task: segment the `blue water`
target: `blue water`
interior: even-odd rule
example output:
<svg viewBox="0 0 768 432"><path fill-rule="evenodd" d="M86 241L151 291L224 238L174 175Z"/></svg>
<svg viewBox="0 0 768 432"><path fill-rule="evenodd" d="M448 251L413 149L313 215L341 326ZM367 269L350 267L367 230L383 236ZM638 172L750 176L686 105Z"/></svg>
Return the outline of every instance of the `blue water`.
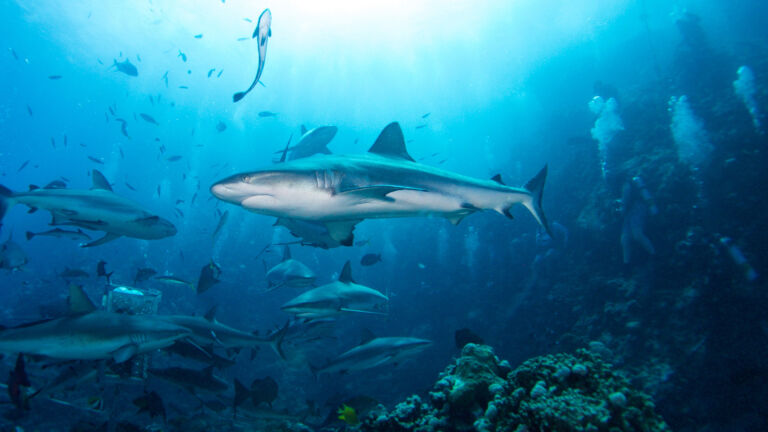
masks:
<svg viewBox="0 0 768 432"><path fill-rule="evenodd" d="M457 352L453 332L468 327L514 365L536 355L571 351L599 340L612 351L611 361L657 401L657 409L675 430L765 430L766 369L765 208L759 187L764 183L766 138L732 88L739 66L748 65L754 73L757 110L768 113L765 20L768 10L761 2L676 1L356 2L145 1L141 2L0 2L0 93L0 183L16 192L65 177L70 188L90 188L92 169L99 169L112 183L115 191L174 223L179 233L172 237L152 241L124 238L87 250L68 240L42 237L26 242L24 232L47 230L51 215L16 206L2 220L2 237L18 241L30 259L22 271L0 272L0 323L11 325L41 319L40 305L64 304L68 285L58 275L66 267L83 269L93 276L80 282L98 303L105 281L95 276L96 262L104 260L118 283L131 283L139 267L196 281L201 267L212 260L222 267L222 282L200 295L184 287L145 285L163 290L160 314L201 314L218 304L218 320L241 329L269 331L289 320L279 307L302 291L291 289L265 293L265 269L279 263L282 249L271 244L296 240L271 217L254 214L213 198L208 187L229 175L270 166L290 137L297 143L301 125L339 127L328 148L335 154L363 153L391 120L401 123L410 155L422 163L486 180L499 172L508 185L522 185L548 164L543 206L548 218L568 231L568 241L549 246L524 207L513 208L514 221L489 211L469 216L458 227L439 217L367 220L357 226L354 239L368 244L326 250L295 245L292 255L318 273L318 284L335 280L348 259L356 281L390 295L389 316L343 316L331 338L288 366L265 348L253 359L240 353L236 366L220 373L228 382L272 376L281 386L275 407L283 412L309 401L318 404L364 394L389 405L429 388ZM365 328L379 336L413 336L435 342L412 362L314 381L306 365L322 363L359 343ZM668 99L686 95L712 146L699 165L686 164L677 154ZM659 213L644 214L642 231L654 245L654 254L633 242L631 259L624 263L620 239L627 212L621 188L640 175ZM594 96L617 99L623 125L602 156L591 133L597 117L587 105ZM260 12L269 6L274 20L261 84L237 104L231 96L251 84L258 64L257 43L250 38ZM721 240L729 237L757 276L754 281ZM194 398L163 386L165 400L195 407ZM110 65L127 59L138 68L136 78L117 71ZM359 261L366 253L381 253L383 262L364 268ZM224 210L230 215L216 242L211 237ZM160 125L142 120L140 113L151 115ZM116 118L126 120L127 138Z"/></svg>

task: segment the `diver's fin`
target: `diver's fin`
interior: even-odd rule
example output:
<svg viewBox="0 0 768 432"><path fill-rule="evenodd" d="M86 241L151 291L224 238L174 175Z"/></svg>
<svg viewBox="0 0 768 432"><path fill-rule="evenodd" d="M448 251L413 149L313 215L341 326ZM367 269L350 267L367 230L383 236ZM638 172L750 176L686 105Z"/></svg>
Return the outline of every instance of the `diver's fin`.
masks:
<svg viewBox="0 0 768 432"><path fill-rule="evenodd" d="M70 284L69 289L69 295L68 300L69 314L74 315L84 314L92 312L96 310L96 307L84 291L81 285Z"/></svg>
<svg viewBox="0 0 768 432"><path fill-rule="evenodd" d="M92 190L100 189L102 190L113 191L111 186L103 174L95 168L92 172L92 179L93 183L91 189Z"/></svg>
<svg viewBox="0 0 768 432"><path fill-rule="evenodd" d="M339 242L343 245L347 246L352 244L354 240L353 232L356 224L362 220L344 220L342 221L329 221L324 223L328 231L329 236L334 240Z"/></svg>
<svg viewBox="0 0 768 432"><path fill-rule="evenodd" d="M101 245L109 242L121 237L120 235L107 232L105 236L92 242L82 245L81 247L85 248L86 247L92 247Z"/></svg>
<svg viewBox="0 0 768 432"><path fill-rule="evenodd" d="M349 260L345 263L345 264L341 272L339 279L340 282L345 283L355 283L351 275L351 264Z"/></svg>
<svg viewBox="0 0 768 432"><path fill-rule="evenodd" d="M408 153L406 147L402 130L398 122L392 122L384 128L368 152L384 156L395 157L411 161L415 161Z"/></svg>

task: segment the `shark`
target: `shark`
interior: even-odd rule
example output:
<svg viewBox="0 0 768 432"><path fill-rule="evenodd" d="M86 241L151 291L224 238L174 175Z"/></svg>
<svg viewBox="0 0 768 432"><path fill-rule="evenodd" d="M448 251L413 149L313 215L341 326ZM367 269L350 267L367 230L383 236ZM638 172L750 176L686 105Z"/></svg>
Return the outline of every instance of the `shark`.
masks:
<svg viewBox="0 0 768 432"><path fill-rule="evenodd" d="M322 126L307 130L302 124L302 135L299 141L295 146L286 148L282 153L289 152L288 160L294 160L308 157L317 154L332 154L326 145L334 138L338 130L337 126Z"/></svg>
<svg viewBox="0 0 768 432"><path fill-rule="evenodd" d="M88 360L111 359L119 363L123 362L136 355L164 348L172 344L177 340L188 337L191 333L187 328L158 319L153 316L127 315L104 311L94 311L89 313L67 316L29 325L7 329L0 331L0 352L29 354L67 360Z"/></svg>
<svg viewBox="0 0 768 432"><path fill-rule="evenodd" d="M168 347L178 340L188 338L191 333L187 328L161 320L157 316L143 315L130 315L98 310L85 293L82 287L74 284L69 286L69 313L62 317L0 330L0 352L39 355L57 359L70 360L97 360L112 359L120 364L136 355Z"/></svg>
<svg viewBox="0 0 768 432"><path fill-rule="evenodd" d="M30 207L30 213L40 209L49 211L53 217L50 225L57 226L66 225L105 232L104 237L82 245L84 247L91 247L101 245L123 236L142 239L159 239L175 235L177 230L171 222L149 212L136 203L114 193L109 183L100 171L92 170L93 185L89 190L67 189L54 182L44 188L31 187L28 192L15 193L0 184L0 221L9 208L16 204L23 204Z"/></svg>
<svg viewBox="0 0 768 432"><path fill-rule="evenodd" d="M276 289L281 287L296 288L308 287L313 285L316 277L315 273L304 264L292 258L289 246L286 245L284 251L283 258L281 262L267 271L266 277L268 286L268 290Z"/></svg>
<svg viewBox="0 0 768 432"><path fill-rule="evenodd" d="M310 366L313 374L340 372L344 373L348 371L363 370L389 363L395 363L412 356L431 345L431 341L424 339L408 337L378 337L370 340L343 353L324 366L318 367Z"/></svg>
<svg viewBox="0 0 768 432"><path fill-rule="evenodd" d="M356 224L367 218L392 218L436 215L444 217L455 225L468 215L486 210L495 211L511 219L511 208L517 204L524 205L543 228L550 231L541 205L547 172L546 165L521 188L506 186L499 174L488 180L477 179L418 163L408 154L400 123L392 122L383 129L367 154L353 155L318 155L274 165L266 169L233 175L213 184L209 190L218 199L257 213L287 219L295 219L324 223L332 239L350 247L354 242L353 231Z"/></svg>
<svg viewBox="0 0 768 432"><path fill-rule="evenodd" d="M308 291L298 296L284 304L281 309L289 313L293 313L297 318L322 318L331 317L347 313L364 313L382 315L386 315L386 312L382 310L388 301L388 297L376 290L356 283L352 278L350 261L347 261L342 270L338 280Z"/></svg>
<svg viewBox="0 0 768 432"><path fill-rule="evenodd" d="M258 42L258 46L259 60L257 72L254 80L248 89L242 92L238 92L233 95L233 102L237 102L247 95L259 82L265 65L268 39L272 36L271 28L272 16L270 9L265 9L259 17L257 26L251 38L257 38Z"/></svg>

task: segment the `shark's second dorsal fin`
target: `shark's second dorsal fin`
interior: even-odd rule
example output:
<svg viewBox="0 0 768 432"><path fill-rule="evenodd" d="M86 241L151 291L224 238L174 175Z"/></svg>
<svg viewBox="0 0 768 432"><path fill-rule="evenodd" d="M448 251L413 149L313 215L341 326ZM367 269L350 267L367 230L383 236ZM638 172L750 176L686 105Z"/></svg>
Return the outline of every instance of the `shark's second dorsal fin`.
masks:
<svg viewBox="0 0 768 432"><path fill-rule="evenodd" d="M215 321L215 317L217 310L218 305L213 305L204 316L206 320L211 322Z"/></svg>
<svg viewBox="0 0 768 432"><path fill-rule="evenodd" d="M349 260L345 263L345 264L341 272L341 274L339 278L339 281L343 283L354 283L356 282L352 279L351 272L351 264Z"/></svg>
<svg viewBox="0 0 768 432"><path fill-rule="evenodd" d="M291 259L291 254L290 249L288 245L286 245L284 249L283 258L282 260L283 262Z"/></svg>
<svg viewBox="0 0 768 432"><path fill-rule="evenodd" d="M376 338L376 336L370 329L366 328L364 328L361 333L361 340L360 345L366 344L367 343Z"/></svg>
<svg viewBox="0 0 768 432"><path fill-rule="evenodd" d="M501 175L502 174L497 174L492 177L492 179L493 181L501 185L506 185L503 181Z"/></svg>
<svg viewBox="0 0 768 432"><path fill-rule="evenodd" d="M89 313L95 311L96 307L86 294L81 285L70 284L69 289L68 306L70 315L77 315Z"/></svg>
<svg viewBox="0 0 768 432"><path fill-rule="evenodd" d="M398 122L392 122L384 128L369 151L371 153L391 157L399 158L411 161L414 161L407 151L402 130Z"/></svg>
<svg viewBox="0 0 768 432"><path fill-rule="evenodd" d="M303 123L300 127L300 131L301 135L305 135L308 130L304 124Z"/></svg>
<svg viewBox="0 0 768 432"><path fill-rule="evenodd" d="M93 184L91 188L92 190L97 189L112 191L112 187L111 186L103 174L95 168L92 172L92 178Z"/></svg>

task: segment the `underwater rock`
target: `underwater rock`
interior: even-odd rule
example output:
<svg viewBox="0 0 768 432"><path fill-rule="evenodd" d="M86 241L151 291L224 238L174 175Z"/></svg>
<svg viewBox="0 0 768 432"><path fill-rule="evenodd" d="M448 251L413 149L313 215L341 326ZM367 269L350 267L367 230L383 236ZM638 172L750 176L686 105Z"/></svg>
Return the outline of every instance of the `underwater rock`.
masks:
<svg viewBox="0 0 768 432"><path fill-rule="evenodd" d="M512 371L506 361L500 361L490 346L469 344L463 349L460 357L443 372L426 400L414 395L396 406L392 411L371 415L364 419L356 430L372 432L439 431L457 432L464 431L611 431L670 431L664 420L655 412L655 407L649 396L630 387L629 381L603 361L600 356L584 349L577 350L574 354L557 354L538 357L528 360Z"/></svg>

